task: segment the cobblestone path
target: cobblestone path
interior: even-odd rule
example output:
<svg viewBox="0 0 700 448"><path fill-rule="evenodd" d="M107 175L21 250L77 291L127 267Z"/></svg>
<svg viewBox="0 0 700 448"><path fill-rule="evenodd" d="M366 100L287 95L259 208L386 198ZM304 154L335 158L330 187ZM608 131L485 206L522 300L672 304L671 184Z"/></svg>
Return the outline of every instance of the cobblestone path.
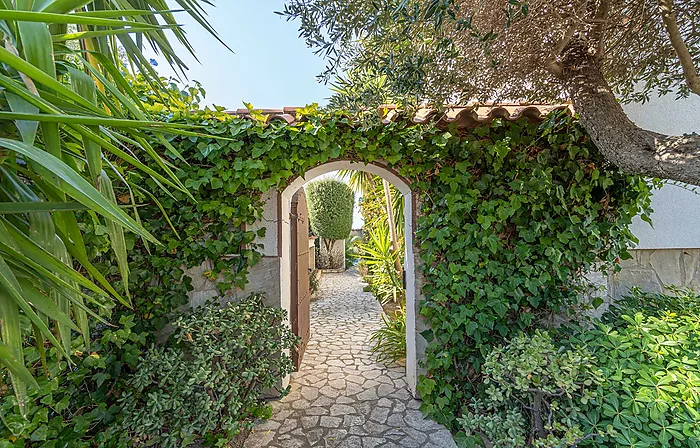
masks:
<svg viewBox="0 0 700 448"><path fill-rule="evenodd" d="M273 402L274 413L270 420L259 423L245 442L244 448L292 448L315 447L372 448L418 447L423 448L456 448L449 431L431 420L425 419L419 410L420 402L413 399L407 387L403 366L387 367L376 362L370 351L369 339L375 330L381 326L381 307L372 294L363 292L363 284L355 269L344 273L323 275L317 298L311 305L311 337L300 371L292 375L290 395Z"/></svg>

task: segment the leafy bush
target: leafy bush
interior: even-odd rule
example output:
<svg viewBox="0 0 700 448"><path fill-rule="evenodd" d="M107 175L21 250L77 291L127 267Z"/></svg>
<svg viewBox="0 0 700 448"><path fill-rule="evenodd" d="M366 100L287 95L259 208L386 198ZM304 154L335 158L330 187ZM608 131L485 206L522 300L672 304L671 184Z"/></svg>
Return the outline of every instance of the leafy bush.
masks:
<svg viewBox="0 0 700 448"><path fill-rule="evenodd" d="M405 294L402 275L396 268L397 260L400 264L402 250L394 251L392 246L388 228L386 224L367 231L369 238L367 242L357 244L360 250L359 257L363 260L368 272L366 278L374 294L382 304L393 302L402 304L405 300Z"/></svg>
<svg viewBox="0 0 700 448"><path fill-rule="evenodd" d="M345 241L345 265L346 269L354 266L357 261L359 255L357 246L361 240L358 236L352 235Z"/></svg>
<svg viewBox="0 0 700 448"><path fill-rule="evenodd" d="M677 296L636 292L611 313L607 323L602 323L592 330L581 330L573 339L578 343L585 343L598 360L598 364L606 381L598 387L597 397L582 408L582 425L585 431L598 431L611 428L600 442L590 443L590 446L606 447L610 446L643 448L648 447L700 447L700 306L700 297L695 293L680 290Z"/></svg>
<svg viewBox="0 0 700 448"><path fill-rule="evenodd" d="M473 399L459 422L465 430L467 444L494 448L551 447L559 446L640 448L663 447L700 447L700 308L692 307L700 301L696 294L686 291L677 296L642 293L638 291L623 300L605 317L606 323L599 323L593 328L564 329L556 333L562 338L557 344L548 333L537 332L532 336L514 337L507 346L495 349L487 356L484 368L485 398Z"/></svg>
<svg viewBox="0 0 700 448"><path fill-rule="evenodd" d="M23 447L28 446L85 448L97 446L104 447L122 447L126 445L114 428L121 414L117 401L128 375L138 366L139 357L144 347L146 335L135 330L134 314L120 316L118 329L102 325L92 334L92 343L89 351L85 351L82 338L74 338L71 365L52 348L45 352L45 369L42 360L42 353L33 346L25 349L26 359L39 384L39 389L29 389L26 417L21 414L15 396L5 389L0 400L0 412L4 423L0 428L0 447Z"/></svg>
<svg viewBox="0 0 700 448"><path fill-rule="evenodd" d="M308 170L332 160L353 160L367 164L380 160L404 179L411 179L419 216L414 225L421 275L421 313L430 329L421 334L427 340L424 385L419 384L425 412L456 430L455 418L462 415L462 408L480 389L480 368L491 347L522 332L529 332L542 315L562 311L578 297L577 280L598 259L607 267L626 255L626 248L633 238L628 228L631 218L647 208L650 188L641 177L626 175L605 162L574 117L553 113L542 123L496 119L490 124L471 129L446 129L431 125L417 125L400 117L388 127L368 115L361 121L343 114L325 114L308 107L296 112L300 120L288 126L278 121L266 122L262 113L253 113L248 121L213 111L192 113L184 119L190 124L203 126L212 136L167 136L186 162L159 144L155 150L169 154L172 167L194 198L178 191L162 191L154 182L130 171L126 174L137 188L133 190L142 224L164 244L147 248L138 241L130 254L132 296L144 325L163 326L185 301L191 286L182 271L211 260L210 278L217 278L220 291L246 287L248 269L261 259L261 249L252 226L263 214L263 192L283 188Z"/></svg>
<svg viewBox="0 0 700 448"><path fill-rule="evenodd" d="M316 269L310 271L309 278L309 287L310 295L313 297L319 289L320 284L319 275L319 271Z"/></svg>
<svg viewBox="0 0 700 448"><path fill-rule="evenodd" d="M604 269L615 269L617 259L629 257L627 249L634 238L629 228L632 217L646 211L649 204L649 186L643 179L620 172L607 164L583 131L557 116L553 115L533 128L524 124L476 128L458 144L434 138L431 143L445 146L434 173L424 180L429 184L415 227L417 244L420 248L421 269L426 281L421 284L421 292L425 298L419 311L431 329L421 332L428 342L425 364L427 372L417 387L423 399L422 409L438 421L457 430L455 418L462 415L464 405L481 392L481 366L493 347L522 333L531 333L540 320L554 314L568 314L578 303L586 272L599 262Z"/></svg>
<svg viewBox="0 0 700 448"><path fill-rule="evenodd" d="M260 398L264 390L278 387L279 380L293 371L292 361L283 351L291 349L298 340L283 323L286 317L284 310L263 307L261 295L253 295L239 302L231 303L219 309L211 304L198 309L190 316L181 318L175 322L174 345L163 348L151 348L140 361L139 368L129 382L130 389L122 399L123 426L135 446L183 447L200 438L212 446L223 443L243 430L251 427L254 419L271 416L271 408Z"/></svg>
<svg viewBox="0 0 700 448"><path fill-rule="evenodd" d="M354 194L347 184L335 179L328 178L312 182L306 186L307 199L310 224L315 234L326 240L343 240L348 238L352 229L354 202Z"/></svg>
<svg viewBox="0 0 700 448"><path fill-rule="evenodd" d="M483 382L487 387L484 399L474 399L460 421L467 434L473 435L472 443L499 448L520 448L527 446L556 448L575 445L588 437L577 423L576 409L596 397L595 386L601 382L601 376L590 353L578 347L559 348L548 333L538 330L532 336L522 335L514 338L505 346L495 348L487 357L483 369L484 378Z"/></svg>
<svg viewBox="0 0 700 448"><path fill-rule="evenodd" d="M406 317L404 308L400 308L393 317L382 314L383 323L383 327L376 331L371 337L372 349L372 353L376 355L378 361L384 363L391 363L399 361L406 357Z"/></svg>

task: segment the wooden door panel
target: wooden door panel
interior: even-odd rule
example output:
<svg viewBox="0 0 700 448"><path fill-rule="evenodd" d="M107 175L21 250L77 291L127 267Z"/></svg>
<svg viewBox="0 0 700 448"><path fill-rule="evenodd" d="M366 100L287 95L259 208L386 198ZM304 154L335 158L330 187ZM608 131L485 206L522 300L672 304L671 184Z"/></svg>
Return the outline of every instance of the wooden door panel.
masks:
<svg viewBox="0 0 700 448"><path fill-rule="evenodd" d="M293 332L302 339L297 349L293 351L293 358L295 365L298 369L302 361L304 353L310 337L310 294L309 271L309 240L308 231L309 227L307 206L304 192L301 188L293 197L291 211L291 260L292 264L291 275L291 314L290 318Z"/></svg>

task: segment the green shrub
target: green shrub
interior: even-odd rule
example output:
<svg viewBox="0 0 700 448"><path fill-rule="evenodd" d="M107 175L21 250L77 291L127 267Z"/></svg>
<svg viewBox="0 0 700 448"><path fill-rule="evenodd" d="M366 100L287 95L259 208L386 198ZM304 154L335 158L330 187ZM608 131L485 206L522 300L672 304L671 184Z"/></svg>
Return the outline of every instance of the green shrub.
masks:
<svg viewBox="0 0 700 448"><path fill-rule="evenodd" d="M505 346L495 349L487 356L483 371L486 390L481 399L472 399L459 421L468 436L463 441L474 446L505 448L574 446L604 448L700 447L700 319L699 296L686 290L675 296L636 292L622 300L593 328L564 329L554 333L562 339L557 343L548 333L537 332L532 336L518 336Z"/></svg>
<svg viewBox="0 0 700 448"><path fill-rule="evenodd" d="M360 251L359 255L367 269L367 280L373 293L383 305L390 302L399 303L405 302L405 294L402 275L396 268L397 261L401 260L401 249L394 251L392 246L388 226L384 224L368 231L368 241L358 244Z"/></svg>
<svg viewBox="0 0 700 448"><path fill-rule="evenodd" d="M316 269L315 269L310 272L309 277L309 291L311 296L313 297L318 291L320 286L320 282L318 274L320 272Z"/></svg>
<svg viewBox="0 0 700 448"><path fill-rule="evenodd" d="M514 338L505 346L497 347L487 356L483 369L483 382L487 389L483 399L474 399L459 421L467 434L472 436L472 443L499 448L521 448L526 445L552 448L572 446L590 436L579 427L576 409L596 397L595 387L602 379L591 354L579 347L559 348L547 332L538 331L531 335L522 335Z"/></svg>
<svg viewBox="0 0 700 448"><path fill-rule="evenodd" d="M414 223L417 265L423 277L421 313L429 329L421 334L428 342L420 387L424 411L456 431L456 417L462 416L462 408L479 390L480 368L491 347L522 332L530 332L541 316L561 312L578 297L578 281L592 264L600 262L607 268L626 255L626 249L633 238L628 227L632 217L644 212L649 203L649 186L642 178L625 174L605 162L575 118L554 112L541 122L499 120L473 129L445 129L430 125L417 125L401 116L388 127L368 115L361 121L343 114L320 113L312 107L297 111L299 120L291 125L266 120L261 112L252 112L250 121L211 111L171 118L203 126L211 136L167 136L186 162L158 143L155 150L171 155L170 164L192 196L159 186L129 170L124 175L139 188L132 190L142 224L164 245L146 247L138 240L130 252L130 290L144 325L163 326L186 301L191 286L183 275L183 267L190 268L210 260L209 278L216 278L219 291L246 287L248 270L262 258L261 246L255 242L266 231L252 225L263 216L264 192L280 190L312 168L333 160L352 160L364 163L383 161L389 169L412 183L418 217Z"/></svg>
<svg viewBox="0 0 700 448"><path fill-rule="evenodd" d="M357 246L361 239L357 236L353 235L346 239L345 246L345 265L346 269L348 269L353 266L354 266L358 259L358 250Z"/></svg>
<svg viewBox="0 0 700 448"><path fill-rule="evenodd" d="M592 330L583 330L573 338L578 343L585 343L597 359L606 381L598 387L597 398L582 408L584 431L598 431L608 427L612 430L600 441L591 442L589 446L606 447L700 447L700 312L698 295L687 291L677 295L646 294L638 291L622 302L621 306L612 311L612 316Z"/></svg>
<svg viewBox="0 0 700 448"><path fill-rule="evenodd" d="M0 427L0 448L33 446L45 448L69 447L73 448L106 447L125 447L125 441L113 430L120 416L120 408L117 401L126 380L136 367L145 342L146 335L135 330L134 314L120 316L118 328L102 324L93 332L90 350L85 352L82 337L74 338L70 365L52 349L46 350L45 369L41 360L43 354L33 345L25 349L26 360L40 387L38 391L30 387L26 417L20 413L15 396L3 387L0 403L0 413L3 423Z"/></svg>
<svg viewBox="0 0 700 448"><path fill-rule="evenodd" d="M642 312L646 315L652 315L656 316L664 314L669 311L681 314L696 313L700 310L700 294L689 289L685 288L679 288L672 286L666 286L670 293L666 294L662 294L645 292L637 288L633 288L629 294L619 299L611 305L610 309L602 316L602 320L607 323L616 322L621 323L621 316L627 314L634 314L638 312Z"/></svg>
<svg viewBox="0 0 700 448"><path fill-rule="evenodd" d="M283 323L286 317L284 310L263 307L261 295L252 295L246 299L217 309L213 304L200 308L190 316L178 319L175 323L174 344L165 348L151 348L141 360L139 368L129 382L130 389L122 399L123 426L135 446L181 447L200 439L212 446L230 439L241 431L250 428L255 419L271 416L271 407L261 400L263 390L278 387L279 380L293 371L292 361L283 351L291 349L298 340Z"/></svg>
<svg viewBox="0 0 700 448"><path fill-rule="evenodd" d="M310 223L314 234L328 240L343 240L348 238L352 229L354 202L354 194L347 184L334 179L329 178L312 182L306 186L306 190Z"/></svg>
<svg viewBox="0 0 700 448"><path fill-rule="evenodd" d="M406 357L406 317L404 308L400 308L393 317L382 314L383 326L373 334L371 338L372 348L372 353L376 355L378 361L384 363L393 363L401 360Z"/></svg>

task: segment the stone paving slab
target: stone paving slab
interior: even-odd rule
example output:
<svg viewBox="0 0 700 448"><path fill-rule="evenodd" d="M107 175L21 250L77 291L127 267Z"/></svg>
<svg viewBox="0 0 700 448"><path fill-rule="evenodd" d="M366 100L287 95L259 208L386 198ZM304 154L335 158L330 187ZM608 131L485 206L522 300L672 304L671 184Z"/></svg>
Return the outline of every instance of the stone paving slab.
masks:
<svg viewBox="0 0 700 448"><path fill-rule="evenodd" d="M302 448L306 447L343 448L396 448L401 447L440 448L456 448L450 432L432 420L425 419L419 409L420 401L413 399L408 389L403 366L386 366L376 362L370 351L370 338L374 331L382 326L381 307L373 295L362 291L364 285L355 269L342 273L327 273L322 277L318 298L311 305L311 337L299 372L292 374L290 395L273 402L273 417L269 420L259 422L245 443L244 448Z"/></svg>

